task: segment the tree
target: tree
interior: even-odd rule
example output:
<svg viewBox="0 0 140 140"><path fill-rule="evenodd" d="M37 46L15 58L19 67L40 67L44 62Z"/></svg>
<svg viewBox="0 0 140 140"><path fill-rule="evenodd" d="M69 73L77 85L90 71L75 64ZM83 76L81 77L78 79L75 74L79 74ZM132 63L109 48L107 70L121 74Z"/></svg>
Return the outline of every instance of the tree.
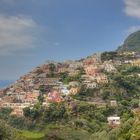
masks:
<svg viewBox="0 0 140 140"><path fill-rule="evenodd" d="M43 94L40 93L38 97L38 101L41 103L43 103L44 99L44 98Z"/></svg>
<svg viewBox="0 0 140 140"><path fill-rule="evenodd" d="M30 109L31 108L27 107L23 109L23 112L25 117L29 117L30 115Z"/></svg>
<svg viewBox="0 0 140 140"><path fill-rule="evenodd" d="M105 52L101 54L101 57L102 61L111 60L115 59L118 55L117 52Z"/></svg>
<svg viewBox="0 0 140 140"><path fill-rule="evenodd" d="M35 104L33 108L27 107L23 109L24 115L26 117L28 117L32 119L32 120L36 120L39 116L40 118L42 114L41 111L42 111L41 108L40 103L36 103L38 104Z"/></svg>
<svg viewBox="0 0 140 140"><path fill-rule="evenodd" d="M0 121L0 140L22 140L24 139L20 136L19 135L17 131L13 128L6 124L7 123L1 120Z"/></svg>
<svg viewBox="0 0 140 140"><path fill-rule="evenodd" d="M66 82L65 81L68 76L68 72L63 72L65 73L60 73L60 79L62 82Z"/></svg>
<svg viewBox="0 0 140 140"><path fill-rule="evenodd" d="M55 64L51 63L49 65L49 69L50 73L49 73L52 78L54 75L55 70L56 68Z"/></svg>
<svg viewBox="0 0 140 140"><path fill-rule="evenodd" d="M56 103L52 103L52 105L51 103L48 109L47 107L43 114L44 121L47 122L55 121L64 119L68 116L67 115L66 109L64 103L58 103L60 104Z"/></svg>
<svg viewBox="0 0 140 140"><path fill-rule="evenodd" d="M102 99L104 100L108 99L110 95L110 91L108 90L107 90L103 91L103 93L101 95Z"/></svg>
<svg viewBox="0 0 140 140"><path fill-rule="evenodd" d="M137 99L132 99L131 104L131 105L133 108L137 108L139 105L139 100Z"/></svg>

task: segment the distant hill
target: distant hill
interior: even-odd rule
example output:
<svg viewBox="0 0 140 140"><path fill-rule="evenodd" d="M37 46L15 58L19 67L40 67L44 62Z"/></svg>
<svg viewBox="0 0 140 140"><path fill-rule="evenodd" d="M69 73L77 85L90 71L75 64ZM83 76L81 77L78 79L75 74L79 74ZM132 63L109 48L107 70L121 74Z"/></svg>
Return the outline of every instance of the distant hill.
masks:
<svg viewBox="0 0 140 140"><path fill-rule="evenodd" d="M129 35L124 42L125 43L116 50L118 51L139 51L140 53L140 31L136 31L138 32L135 32Z"/></svg>

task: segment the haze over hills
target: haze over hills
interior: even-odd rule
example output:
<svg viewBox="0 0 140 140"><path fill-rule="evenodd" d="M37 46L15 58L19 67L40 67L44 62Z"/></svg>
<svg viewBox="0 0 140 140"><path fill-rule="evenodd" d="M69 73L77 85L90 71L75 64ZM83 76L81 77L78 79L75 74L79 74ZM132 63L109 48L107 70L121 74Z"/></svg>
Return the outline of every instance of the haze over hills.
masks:
<svg viewBox="0 0 140 140"><path fill-rule="evenodd" d="M124 42L123 45L118 48L117 51L140 51L140 31L137 31L133 33L128 36Z"/></svg>
<svg viewBox="0 0 140 140"><path fill-rule="evenodd" d="M0 80L0 89L7 87L9 85L15 81L13 80Z"/></svg>

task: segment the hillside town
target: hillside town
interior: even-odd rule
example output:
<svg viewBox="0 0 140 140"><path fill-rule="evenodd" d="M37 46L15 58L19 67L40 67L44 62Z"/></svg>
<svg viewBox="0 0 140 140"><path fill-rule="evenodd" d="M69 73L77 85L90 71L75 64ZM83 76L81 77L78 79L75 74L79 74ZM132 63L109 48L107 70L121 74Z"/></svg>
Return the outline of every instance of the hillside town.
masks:
<svg viewBox="0 0 140 140"><path fill-rule="evenodd" d="M8 87L0 91L0 108L8 107L12 109L11 115L23 116L23 108L27 107L31 107L35 105L43 97L43 106L49 106L49 104L53 102L58 103L67 100L68 97L75 95L79 93L83 87L87 89L94 89L99 87L100 85L109 83L109 79L106 73L117 73L117 67L123 64L129 64L133 66L140 66L140 62L139 55L134 52L125 52L118 55L122 56L128 59L121 60L115 59L117 60L108 59L110 60L102 60L101 55L103 54L98 53L81 60L73 61L66 61L62 63L55 62L49 61L42 65L37 67L27 74L23 76L18 80L14 83ZM112 116L107 119L110 125L114 124L119 125L120 123L120 117L116 116ZM111 106L117 106L117 101L110 101ZM96 99L95 104L101 102L97 99Z"/></svg>

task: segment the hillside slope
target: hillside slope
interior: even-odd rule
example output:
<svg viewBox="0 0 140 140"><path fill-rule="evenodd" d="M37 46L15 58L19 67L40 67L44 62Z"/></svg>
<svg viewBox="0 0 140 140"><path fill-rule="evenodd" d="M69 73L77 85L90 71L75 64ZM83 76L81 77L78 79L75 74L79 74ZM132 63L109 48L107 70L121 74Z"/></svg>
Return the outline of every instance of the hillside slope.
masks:
<svg viewBox="0 0 140 140"><path fill-rule="evenodd" d="M118 51L140 51L140 31L136 31L138 32L135 32L129 35L124 42L125 43L116 50Z"/></svg>
<svg viewBox="0 0 140 140"><path fill-rule="evenodd" d="M110 52L105 52L101 54L94 54L80 60L74 61L56 62L46 63L37 67L25 75L20 77L17 81L6 88L0 91L0 121L0 136L0 140L54 140L140 140L139 126L140 122L140 54L126 53Z"/></svg>

